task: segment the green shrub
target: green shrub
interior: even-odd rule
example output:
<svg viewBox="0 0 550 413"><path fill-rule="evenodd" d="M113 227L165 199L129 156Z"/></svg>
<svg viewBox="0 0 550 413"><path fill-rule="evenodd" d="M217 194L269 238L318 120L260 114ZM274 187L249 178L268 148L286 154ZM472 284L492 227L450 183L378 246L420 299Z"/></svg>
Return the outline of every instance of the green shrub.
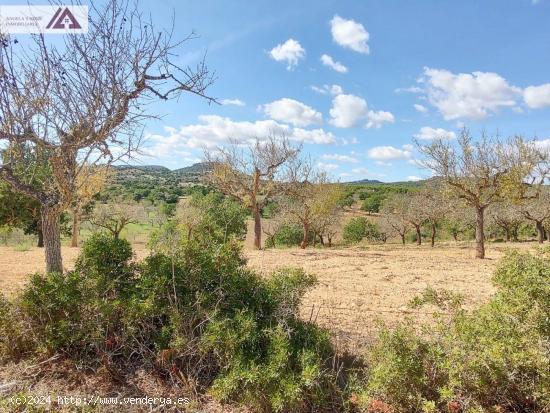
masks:
<svg viewBox="0 0 550 413"><path fill-rule="evenodd" d="M383 194L379 193L376 193L365 196L367 197L363 198L361 209L370 213L378 213L383 202L387 197Z"/></svg>
<svg viewBox="0 0 550 413"><path fill-rule="evenodd" d="M369 357L370 368L361 401L362 406L365 410L374 399L388 403L395 412L423 411L427 410L444 412L451 411L478 412L505 411L510 412L543 412L550 403L550 322L550 260L546 253L534 255L511 252L501 262L493 278L498 291L491 301L470 313L459 309L456 296L429 291L413 302L417 304L429 303L441 305L451 301L452 312L424 335L418 336L410 329L399 328L392 332L384 331Z"/></svg>
<svg viewBox="0 0 550 413"><path fill-rule="evenodd" d="M288 223L283 225L276 231L274 235L269 237L266 241L266 247L287 247L296 246L300 244L302 240L303 236L303 229L300 224L294 223Z"/></svg>
<svg viewBox="0 0 550 413"><path fill-rule="evenodd" d="M358 243L365 238L370 242L376 242L385 241L386 238L384 234L380 232L377 225L368 221L365 217L354 217L347 222L343 229L343 240L347 243L351 244Z"/></svg>
<svg viewBox="0 0 550 413"><path fill-rule="evenodd" d="M298 318L299 305L303 296L315 283L315 278L295 269L281 269L268 278L260 277L245 266L239 242L206 243L204 239L181 240L178 251L172 256L156 253L138 264L131 263L132 252L126 241L96 234L85 243L74 271L63 274L34 275L23 293L19 305L0 300L0 327L8 326L8 338L0 338L1 360L16 359L17 355L11 348L17 347L20 354L62 353L79 364L93 368L108 362L110 372L115 366L119 372L131 372L132 366L160 369L163 374L183 374L200 389L209 391L221 400L241 402L263 411L283 411L318 410L330 405L339 391L330 364L333 352L327 332ZM21 331L32 331L32 345L21 341Z"/></svg>
<svg viewBox="0 0 550 413"><path fill-rule="evenodd" d="M343 240L347 243L357 243L361 241L365 236L367 226L367 222L366 218L362 217L354 217L347 222L343 229Z"/></svg>

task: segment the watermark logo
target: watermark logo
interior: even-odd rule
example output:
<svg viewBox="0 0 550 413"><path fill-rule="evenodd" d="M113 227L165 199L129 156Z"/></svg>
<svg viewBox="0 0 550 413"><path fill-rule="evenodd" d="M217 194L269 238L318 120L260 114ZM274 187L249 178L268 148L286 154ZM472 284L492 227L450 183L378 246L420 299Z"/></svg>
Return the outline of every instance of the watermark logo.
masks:
<svg viewBox="0 0 550 413"><path fill-rule="evenodd" d="M55 14L46 27L48 29L82 29L81 25L79 24L77 20L71 12L68 7L63 8L59 7Z"/></svg>
<svg viewBox="0 0 550 413"><path fill-rule="evenodd" d="M69 5L65 6L37 5L27 5L23 6L0 6L0 33L41 33L45 34L86 33L88 30L88 6L75 6Z"/></svg>

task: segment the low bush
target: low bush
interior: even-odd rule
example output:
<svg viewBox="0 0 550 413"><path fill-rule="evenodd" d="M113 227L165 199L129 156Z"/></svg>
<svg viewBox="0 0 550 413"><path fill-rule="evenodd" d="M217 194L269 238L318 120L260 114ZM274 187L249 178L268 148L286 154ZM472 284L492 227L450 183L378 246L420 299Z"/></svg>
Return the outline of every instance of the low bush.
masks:
<svg viewBox="0 0 550 413"><path fill-rule="evenodd" d="M290 247L300 245L303 237L303 230L302 226L296 223L286 223L281 226L274 234L266 239L266 245L268 248L279 247Z"/></svg>
<svg viewBox="0 0 550 413"><path fill-rule="evenodd" d="M363 217L354 217L347 222L343 229L343 241L349 244L354 244L358 243L364 239L366 239L370 242L384 242L386 238L385 234L380 231L377 225L369 221Z"/></svg>
<svg viewBox="0 0 550 413"><path fill-rule="evenodd" d="M7 338L0 338L2 360L15 359L21 354L40 355L63 354L83 366L94 368L104 366L109 373L120 375L139 367L154 369L169 377L182 377L197 390L207 391L221 400L243 402L258 411L334 411L333 399L339 392L330 363L334 355L327 331L297 318L302 295L315 284L315 278L295 269L281 269L269 278L262 278L246 267L238 242L210 243L198 239L180 241L180 250L174 255L154 254L138 264L131 263L132 252L126 241L97 233L87 241L73 271L63 274L34 275L19 299L13 302L0 301L0 326L9 328ZM24 342L22 332L33 331L31 343Z"/></svg>
<svg viewBox="0 0 550 413"><path fill-rule="evenodd" d="M450 412L544 412L550 404L550 263L548 251L537 256L512 252L503 259L493 279L499 291L488 303L470 313L457 308L457 297L448 297L444 294L426 293L415 301L416 305L425 302L442 305L452 300L451 313L425 334L417 335L411 328L401 327L393 331L383 330L379 341L369 354L370 367L367 380L360 398L362 407L366 412L374 401L384 403L395 412L423 412L427 411Z"/></svg>

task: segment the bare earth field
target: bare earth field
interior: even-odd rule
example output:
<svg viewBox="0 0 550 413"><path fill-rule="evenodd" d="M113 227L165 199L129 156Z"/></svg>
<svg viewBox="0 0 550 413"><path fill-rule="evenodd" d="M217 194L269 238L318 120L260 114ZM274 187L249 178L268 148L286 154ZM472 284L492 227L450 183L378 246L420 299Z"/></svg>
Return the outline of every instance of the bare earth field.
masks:
<svg viewBox="0 0 550 413"><path fill-rule="evenodd" d="M530 249L535 247L535 243L505 244L489 244L486 260L475 260L472 245L451 243L433 248L408 245L404 247L398 244L370 245L363 247L301 250L297 248L256 251L246 248L245 252L250 266L266 276L279 267L300 267L317 277L320 284L305 297L302 309L302 318L314 320L331 331L339 344L350 350L359 350L376 336L377 321L381 320L390 325L411 316L417 323L426 322L433 318L430 309L412 310L407 307L409 300L423 291L426 287L445 288L464 295L466 307L470 308L485 302L494 291L490 281L492 273L506 248ZM22 287L28 278L28 274L43 270L43 251L36 248L21 253L8 247L0 247L0 291L9 296ZM71 269L78 254L78 249L63 247L64 264ZM134 245L137 260L149 254L143 245Z"/></svg>

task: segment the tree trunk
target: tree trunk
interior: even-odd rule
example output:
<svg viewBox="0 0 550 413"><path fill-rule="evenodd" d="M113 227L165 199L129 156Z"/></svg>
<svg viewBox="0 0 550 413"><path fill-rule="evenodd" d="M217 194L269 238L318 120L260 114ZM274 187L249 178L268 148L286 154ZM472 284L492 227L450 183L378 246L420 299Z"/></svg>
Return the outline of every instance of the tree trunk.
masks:
<svg viewBox="0 0 550 413"><path fill-rule="evenodd" d="M455 242L458 242L458 234L455 232L453 232L452 235Z"/></svg>
<svg viewBox="0 0 550 413"><path fill-rule="evenodd" d="M422 242L421 235L421 230L420 225L417 225L415 226L417 238L417 245L419 245L420 246Z"/></svg>
<svg viewBox="0 0 550 413"><path fill-rule="evenodd" d="M304 249L307 247L308 243L309 224L305 223L303 225L303 238L300 245L300 248Z"/></svg>
<svg viewBox="0 0 550 413"><path fill-rule="evenodd" d="M259 208L256 205L253 209L254 223L254 247L259 250L261 249L261 236L262 232L261 227L261 216Z"/></svg>
<svg viewBox="0 0 550 413"><path fill-rule="evenodd" d="M37 247L39 248L43 248L44 246L44 239L42 230L41 226L41 222L37 231L38 238Z"/></svg>
<svg viewBox="0 0 550 413"><path fill-rule="evenodd" d="M403 245L407 244L406 243L405 236L405 234L400 234L401 236L401 240Z"/></svg>
<svg viewBox="0 0 550 413"><path fill-rule="evenodd" d="M73 221L72 230L71 247L74 248L78 247L78 241L80 229L80 210L79 206L75 206L73 210Z"/></svg>
<svg viewBox="0 0 550 413"><path fill-rule="evenodd" d="M331 247L332 245L332 238L331 236L327 236L328 243L328 247Z"/></svg>
<svg viewBox="0 0 550 413"><path fill-rule="evenodd" d="M317 235L315 232L313 235L313 245L314 249L316 247L317 239Z"/></svg>
<svg viewBox="0 0 550 413"><path fill-rule="evenodd" d="M47 206L43 206L41 211L42 221L42 231L44 240L46 264L46 270L48 273L53 272L62 272L63 270L61 250L60 227L60 213L58 209Z"/></svg>
<svg viewBox="0 0 550 413"><path fill-rule="evenodd" d="M431 225L432 229L431 234L431 247L434 247L435 243L436 231L436 227L435 223L432 223Z"/></svg>
<svg viewBox="0 0 550 413"><path fill-rule="evenodd" d="M475 232L476 244L476 258L483 259L485 258L484 234L484 208L478 207L476 210L476 228Z"/></svg>
<svg viewBox="0 0 550 413"><path fill-rule="evenodd" d="M545 234L544 232L544 228L541 221L536 221L536 227L538 235L538 242L542 244L543 243L544 243Z"/></svg>
<svg viewBox="0 0 550 413"><path fill-rule="evenodd" d="M319 235L319 240L322 246L326 245L325 244L325 243L323 235Z"/></svg>
<svg viewBox="0 0 550 413"><path fill-rule="evenodd" d="M506 240L506 242L509 242L511 238L511 233L509 228L505 228Z"/></svg>

